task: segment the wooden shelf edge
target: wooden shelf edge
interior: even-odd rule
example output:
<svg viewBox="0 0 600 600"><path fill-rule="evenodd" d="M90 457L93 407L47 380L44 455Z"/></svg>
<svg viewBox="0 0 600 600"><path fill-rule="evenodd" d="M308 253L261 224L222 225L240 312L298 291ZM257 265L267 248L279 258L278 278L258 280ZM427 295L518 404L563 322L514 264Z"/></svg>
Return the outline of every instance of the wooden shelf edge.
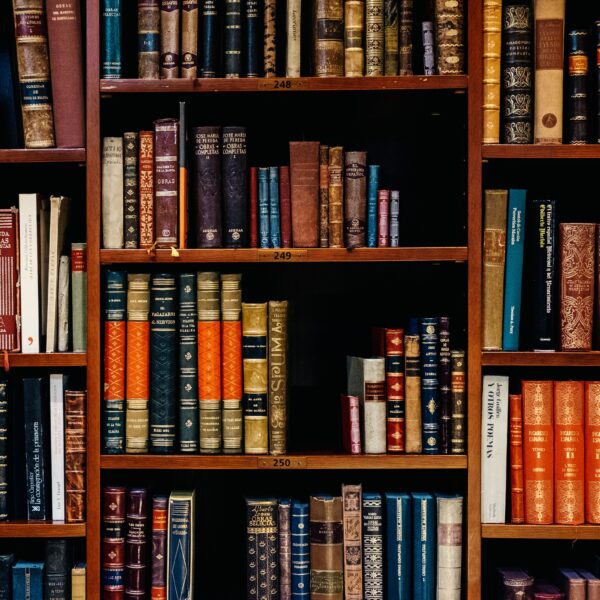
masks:
<svg viewBox="0 0 600 600"><path fill-rule="evenodd" d="M562 525L533 525L521 524L517 525L507 524L482 524L481 528L482 532L482 538L491 539L577 539L600 540L600 525L580 525L576 526Z"/></svg>
<svg viewBox="0 0 600 600"><path fill-rule="evenodd" d="M482 366L550 366L555 367L566 366L600 366L600 351L582 352L524 352L482 352L481 359Z"/></svg>
<svg viewBox="0 0 600 600"><path fill-rule="evenodd" d="M87 353L74 353L66 352L64 353L46 353L32 354L18 353L8 354L8 362L10 368L31 367L85 367L87 364Z"/></svg>
<svg viewBox="0 0 600 600"><path fill-rule="evenodd" d="M600 158L600 144L573 145L567 144L544 145L538 144L523 145L497 144L482 145L482 159L589 159Z"/></svg>
<svg viewBox="0 0 600 600"><path fill-rule="evenodd" d="M75 162L73 163L85 162L86 158L86 152L85 148L51 148L47 149L0 149L0 163L46 163Z"/></svg>
<svg viewBox="0 0 600 600"><path fill-rule="evenodd" d="M86 523L68 523L53 521L42 521L38 522L34 521L8 521L6 522L0 522L0 538L45 538L82 537L86 537Z"/></svg>

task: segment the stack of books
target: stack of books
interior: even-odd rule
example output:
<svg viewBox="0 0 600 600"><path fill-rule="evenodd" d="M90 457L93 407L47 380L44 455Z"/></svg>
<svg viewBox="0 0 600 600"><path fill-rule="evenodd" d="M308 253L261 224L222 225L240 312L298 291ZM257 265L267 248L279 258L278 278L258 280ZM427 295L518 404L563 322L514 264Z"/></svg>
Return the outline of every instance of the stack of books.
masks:
<svg viewBox="0 0 600 600"><path fill-rule="evenodd" d="M511 600L519 598L531 598L535 600L544 600L583 599L594 600L600 593L600 579L593 573L580 567L572 568L559 568L549 577L533 577L529 571L514 567L502 567L497 569L499 584L499 591L504 599Z"/></svg>

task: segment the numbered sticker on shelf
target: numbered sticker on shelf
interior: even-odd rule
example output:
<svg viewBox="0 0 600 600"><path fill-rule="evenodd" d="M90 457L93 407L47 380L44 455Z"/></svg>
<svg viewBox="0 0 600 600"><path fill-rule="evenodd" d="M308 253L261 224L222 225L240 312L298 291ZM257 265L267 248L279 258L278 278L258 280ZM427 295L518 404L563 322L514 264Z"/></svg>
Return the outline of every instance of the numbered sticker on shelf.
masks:
<svg viewBox="0 0 600 600"><path fill-rule="evenodd" d="M279 90L281 91L297 89L304 87L304 80L293 78L261 78L258 83L258 89Z"/></svg>
<svg viewBox="0 0 600 600"><path fill-rule="evenodd" d="M259 262L286 262L305 261L307 257L307 249L259 249L258 254Z"/></svg>
<svg viewBox="0 0 600 600"><path fill-rule="evenodd" d="M307 469L307 461L306 457L301 457L295 456L293 457L270 457L258 458L258 468L265 469Z"/></svg>

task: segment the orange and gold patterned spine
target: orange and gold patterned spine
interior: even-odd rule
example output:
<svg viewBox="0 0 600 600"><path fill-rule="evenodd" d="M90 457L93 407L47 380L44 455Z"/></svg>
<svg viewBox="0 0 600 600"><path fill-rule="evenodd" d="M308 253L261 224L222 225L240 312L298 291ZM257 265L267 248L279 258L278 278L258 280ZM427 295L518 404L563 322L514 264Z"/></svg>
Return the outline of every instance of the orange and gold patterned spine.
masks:
<svg viewBox="0 0 600 600"><path fill-rule="evenodd" d="M586 381L585 386L585 514L587 523L600 524L600 381Z"/></svg>
<svg viewBox="0 0 600 600"><path fill-rule="evenodd" d="M509 436L510 446L511 518L511 523L518 524L525 522L523 460L523 429L522 394L510 394L509 399L510 437Z"/></svg>

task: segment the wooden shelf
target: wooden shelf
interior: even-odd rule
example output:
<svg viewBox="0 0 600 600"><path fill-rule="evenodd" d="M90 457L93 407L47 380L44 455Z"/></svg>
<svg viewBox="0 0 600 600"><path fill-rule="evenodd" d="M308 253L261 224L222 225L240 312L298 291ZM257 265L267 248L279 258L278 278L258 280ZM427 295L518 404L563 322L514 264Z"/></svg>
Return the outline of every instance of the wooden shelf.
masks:
<svg viewBox="0 0 600 600"><path fill-rule="evenodd" d="M44 353L34 354L12 353L8 353L8 360L10 368L17 367L85 367L87 364L87 353L74 353L66 352L64 353ZM0 365L2 359L0 356Z"/></svg>
<svg viewBox="0 0 600 600"><path fill-rule="evenodd" d="M579 366L600 366L600 351L582 352L530 352L482 352L482 366L551 366L555 367L560 366L568 367Z"/></svg>
<svg viewBox="0 0 600 600"><path fill-rule="evenodd" d="M51 148L49 149L0 149L0 163L65 163L72 162L74 163L85 162L86 158L86 152L84 148L75 148L71 149L61 148Z"/></svg>
<svg viewBox="0 0 600 600"><path fill-rule="evenodd" d="M505 524L482 524L482 537L490 539L562 539L573 540L577 539L596 540L600 540L600 525L581 525L577 526L557 525L531 525L521 524L517 525Z"/></svg>
<svg viewBox="0 0 600 600"><path fill-rule="evenodd" d="M0 522L0 538L44 538L85 537L86 533L86 523L70 523L46 521L34 522L36 521L10 521L10 522Z"/></svg>
<svg viewBox="0 0 600 600"><path fill-rule="evenodd" d="M526 145L491 144L482 146L482 158L487 159L593 159L600 158L600 144L574 145L565 144L547 145L536 144Z"/></svg>
<svg viewBox="0 0 600 600"><path fill-rule="evenodd" d="M251 248L237 249L194 249L178 250L176 255L170 250L158 250L150 255L146 250L100 250L101 264L124 263L195 263L270 262L278 263L297 262L379 262L405 261L412 262L467 261L467 247L405 247L403 248L361 248L352 250L321 248L297 249L255 249Z"/></svg>
<svg viewBox="0 0 600 600"><path fill-rule="evenodd" d="M123 79L110 79L100 80L100 93L188 93L233 92L252 92L333 91L436 90L465 90L468 86L468 76L415 76L399 77L359 77L355 78L337 77L263 78L242 78L232 79L222 78L158 80Z"/></svg>
<svg viewBox="0 0 600 600"><path fill-rule="evenodd" d="M107 470L256 470L260 469L275 470L309 469L324 470L336 469L340 470L369 469L467 469L467 459L466 455L358 455L336 454L317 454L301 455L284 456L216 455L102 455L100 462L101 468Z"/></svg>

